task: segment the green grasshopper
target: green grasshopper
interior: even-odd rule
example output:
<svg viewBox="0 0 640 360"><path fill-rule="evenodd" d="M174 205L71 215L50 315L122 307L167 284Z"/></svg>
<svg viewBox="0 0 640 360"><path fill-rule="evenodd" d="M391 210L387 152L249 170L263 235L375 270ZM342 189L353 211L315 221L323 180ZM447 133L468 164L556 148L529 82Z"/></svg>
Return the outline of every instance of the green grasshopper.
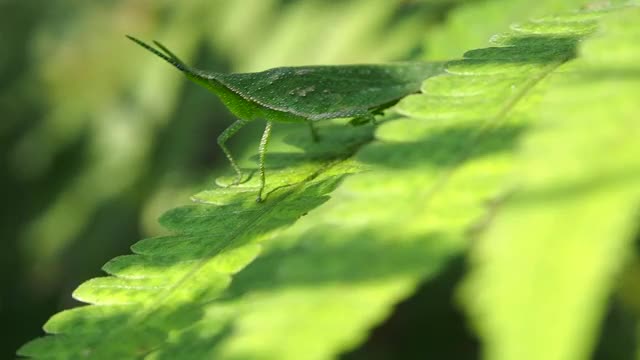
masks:
<svg viewBox="0 0 640 360"><path fill-rule="evenodd" d="M216 94L224 104L238 119L218 136L217 143L225 154L237 175L232 185L238 185L242 180L243 176L242 172L225 144L227 140L249 122L258 119L266 119L266 125L258 148L259 160L260 186L256 202L262 202L265 185L265 156L273 122L307 123L311 130L313 140L318 141L318 135L313 123L322 120L341 118L353 118L352 123L359 124L374 120L374 115L394 104L402 98L418 91L423 80L442 72L443 67L442 63L423 63L417 62L375 65L306 66L298 67L281 67L254 73L236 73L228 74L202 71L188 66L158 41L153 41L157 49L136 38L127 35L128 38L166 61L181 71L191 80L207 88Z"/></svg>

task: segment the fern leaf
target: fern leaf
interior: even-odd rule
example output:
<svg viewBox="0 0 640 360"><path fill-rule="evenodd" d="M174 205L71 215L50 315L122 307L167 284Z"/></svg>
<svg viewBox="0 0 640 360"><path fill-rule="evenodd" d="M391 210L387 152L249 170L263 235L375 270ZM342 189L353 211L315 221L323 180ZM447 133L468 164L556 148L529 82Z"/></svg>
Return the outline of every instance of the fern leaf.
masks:
<svg viewBox="0 0 640 360"><path fill-rule="evenodd" d="M332 190L342 176L359 169L346 160L362 143L370 140L370 129L366 127L351 129L340 126L337 134L327 135L331 138L315 147L309 143L305 146L309 151L298 156L299 166L288 164L279 171L274 171L268 203L260 206L254 204L256 179L241 187L219 189L208 192L200 197L213 197L218 204L193 205L175 209L162 216L161 223L175 234L168 236L144 240L131 247L136 254L118 257L106 264L103 269L112 276L97 278L85 282L74 293L75 298L92 305L61 312L50 319L44 327L47 332L55 335L36 339L20 349L19 354L41 358L61 358L122 359L142 357L156 350L166 342L172 333L190 325L203 315L204 305L217 298L230 283L230 277L255 258L260 251L260 243L277 229L288 226L309 211L327 200L326 194Z"/></svg>
<svg viewBox="0 0 640 360"><path fill-rule="evenodd" d="M517 191L501 208L493 225L483 237L473 256L474 269L464 288L465 301L486 344L487 359L586 359L593 347L598 323L602 319L608 297L620 269L634 249L633 240L637 224L637 209L640 201L640 133L638 92L640 85L638 60L640 56L640 8L621 10L606 17L600 33L580 46L579 59L562 67L548 84L549 90L538 112L535 126L527 135L518 156L518 166L513 175Z"/></svg>
<svg viewBox="0 0 640 360"><path fill-rule="evenodd" d="M361 149L355 159L370 170L347 178L326 203L264 245L264 254L236 276L223 301L210 304L203 319L155 354L157 358L274 359L329 359L361 342L371 327L385 318L397 302L413 292L418 283L435 275L454 257L466 250L470 227L490 214L491 201L506 191L515 159L514 145L533 119L526 115L544 92L539 83L574 55L577 42L594 30L600 13L572 14L536 23L522 24L519 29L538 26L535 31L519 30L497 38L498 47L469 52L465 60L450 63L447 75L429 79L424 85L424 94L408 97L396 107L401 117L382 125L376 133L377 140ZM212 323L227 329L216 333L207 331Z"/></svg>

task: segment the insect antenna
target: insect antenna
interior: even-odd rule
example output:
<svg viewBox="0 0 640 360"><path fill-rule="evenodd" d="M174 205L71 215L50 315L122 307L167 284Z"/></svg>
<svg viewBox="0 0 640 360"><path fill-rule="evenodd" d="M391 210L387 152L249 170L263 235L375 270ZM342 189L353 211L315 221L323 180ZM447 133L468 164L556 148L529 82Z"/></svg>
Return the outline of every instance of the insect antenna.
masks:
<svg viewBox="0 0 640 360"><path fill-rule="evenodd" d="M181 60L165 47L158 42L154 41L154 42L164 53L151 46L136 38L129 35L125 36L144 48L151 52L160 57L180 70L187 73L193 73L193 71L181 61Z"/></svg>
<svg viewBox="0 0 640 360"><path fill-rule="evenodd" d="M157 46L168 55L169 55L169 57L178 62L186 67L185 63L177 56L171 51L162 44L159 42L155 40L153 40L153 43Z"/></svg>

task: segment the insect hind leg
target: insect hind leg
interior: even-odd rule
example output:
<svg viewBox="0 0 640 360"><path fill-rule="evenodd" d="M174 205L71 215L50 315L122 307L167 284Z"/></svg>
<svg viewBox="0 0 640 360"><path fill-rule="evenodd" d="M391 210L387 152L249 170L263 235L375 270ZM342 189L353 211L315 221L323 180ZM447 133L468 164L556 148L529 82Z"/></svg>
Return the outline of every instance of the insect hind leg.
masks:
<svg viewBox="0 0 640 360"><path fill-rule="evenodd" d="M256 201L259 203L264 201L262 195L266 184L265 165L266 151L268 143L270 139L271 130L272 126L272 122L268 121L262 136L259 147L259 160L260 182L260 187Z"/></svg>
<svg viewBox="0 0 640 360"><path fill-rule="evenodd" d="M233 185L237 185L241 182L243 174L241 170L228 149L225 144L228 139L230 138L249 122L245 120L239 119L223 131L217 139L218 144L225 154L236 174L236 178L232 184Z"/></svg>

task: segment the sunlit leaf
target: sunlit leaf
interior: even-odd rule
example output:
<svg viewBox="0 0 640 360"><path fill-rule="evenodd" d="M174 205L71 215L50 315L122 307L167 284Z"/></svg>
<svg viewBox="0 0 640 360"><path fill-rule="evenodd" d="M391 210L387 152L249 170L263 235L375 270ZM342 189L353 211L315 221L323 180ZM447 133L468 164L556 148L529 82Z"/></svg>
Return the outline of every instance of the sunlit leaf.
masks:
<svg viewBox="0 0 640 360"><path fill-rule="evenodd" d="M640 42L640 13L637 9L624 9L606 17L599 34L580 45L577 59L561 67L548 81L548 91L538 111L530 113L537 121L524 140L513 175L514 193L500 208L494 222L473 252L474 269L465 287L464 299L484 340L487 359L589 359L616 275L634 249L632 242L637 228L637 210L640 203L640 103L637 95L640 88Z"/></svg>

